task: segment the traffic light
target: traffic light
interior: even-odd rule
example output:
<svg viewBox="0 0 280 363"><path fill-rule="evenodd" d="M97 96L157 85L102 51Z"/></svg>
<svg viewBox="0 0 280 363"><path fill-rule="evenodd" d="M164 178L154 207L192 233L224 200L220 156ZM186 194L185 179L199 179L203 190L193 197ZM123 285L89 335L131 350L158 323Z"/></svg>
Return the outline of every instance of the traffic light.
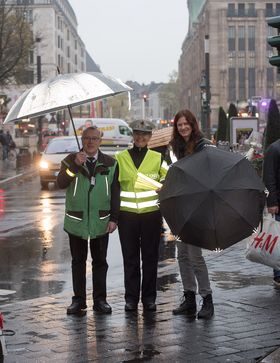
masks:
<svg viewBox="0 0 280 363"><path fill-rule="evenodd" d="M273 66L277 66L278 68L278 73L280 73L280 16L274 16L276 17L271 17L267 19L267 24L272 27L278 29L278 35L274 36L269 36L267 39L268 44L271 46L276 48L278 53L278 55L275 55L271 57L269 57L269 63Z"/></svg>
<svg viewBox="0 0 280 363"><path fill-rule="evenodd" d="M147 95L145 94L144 93L143 98L143 99L146 104L147 100Z"/></svg>

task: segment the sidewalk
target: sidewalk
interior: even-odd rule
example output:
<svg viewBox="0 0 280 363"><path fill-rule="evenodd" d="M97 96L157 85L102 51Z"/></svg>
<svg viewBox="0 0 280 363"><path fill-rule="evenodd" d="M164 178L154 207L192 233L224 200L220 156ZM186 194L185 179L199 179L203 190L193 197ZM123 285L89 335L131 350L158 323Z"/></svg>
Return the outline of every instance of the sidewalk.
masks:
<svg viewBox="0 0 280 363"><path fill-rule="evenodd" d="M172 258L163 264L159 262L158 291L158 309L156 313L143 313L140 303L138 313L124 313L123 286L117 286L108 293L108 300L113 310L112 315L106 316L96 314L92 310L91 292L88 290L88 306L87 313L80 317L66 316L66 308L71 298L71 292L25 301L0 306L5 319L4 328L14 330L17 334L6 338L8 353L4 360L5 363L25 362L68 362L72 363L85 362L140 362L144 361L159 362L190 362L194 363L205 362L280 362L280 319L279 308L280 290L274 290L272 283L272 269L245 260L245 244L241 242L219 253L207 253L206 258L212 284L215 307L215 316L210 321L190 320L183 316L172 316L172 309L178 305L182 292L176 260ZM10 178L18 174L11 170L6 174ZM1 179L4 180L4 176L1 172ZM9 187L6 180L4 186ZM197 303L201 298L197 296ZM3 168L3 172L9 168Z"/></svg>

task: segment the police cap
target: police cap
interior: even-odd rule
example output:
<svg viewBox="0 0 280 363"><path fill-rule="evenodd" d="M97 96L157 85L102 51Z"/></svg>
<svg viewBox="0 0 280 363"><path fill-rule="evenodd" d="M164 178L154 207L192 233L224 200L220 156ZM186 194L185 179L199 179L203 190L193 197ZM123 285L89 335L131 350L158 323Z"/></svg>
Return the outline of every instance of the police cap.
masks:
<svg viewBox="0 0 280 363"><path fill-rule="evenodd" d="M152 133L152 128L151 124L146 121L142 120L136 121L132 128L133 131L138 131L148 133Z"/></svg>

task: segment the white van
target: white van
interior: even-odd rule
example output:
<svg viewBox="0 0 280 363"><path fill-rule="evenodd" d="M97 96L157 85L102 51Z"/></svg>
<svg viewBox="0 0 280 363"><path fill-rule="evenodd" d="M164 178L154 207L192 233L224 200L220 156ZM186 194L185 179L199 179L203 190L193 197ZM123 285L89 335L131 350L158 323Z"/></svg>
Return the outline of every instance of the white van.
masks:
<svg viewBox="0 0 280 363"><path fill-rule="evenodd" d="M111 145L116 145L127 146L131 145L132 139L132 131L124 120L120 119L112 118L73 118L74 124L76 129L77 135L81 135L84 129L91 126L97 126L99 130L103 132L102 144ZM69 136L74 135L72 124L70 122L69 129Z"/></svg>

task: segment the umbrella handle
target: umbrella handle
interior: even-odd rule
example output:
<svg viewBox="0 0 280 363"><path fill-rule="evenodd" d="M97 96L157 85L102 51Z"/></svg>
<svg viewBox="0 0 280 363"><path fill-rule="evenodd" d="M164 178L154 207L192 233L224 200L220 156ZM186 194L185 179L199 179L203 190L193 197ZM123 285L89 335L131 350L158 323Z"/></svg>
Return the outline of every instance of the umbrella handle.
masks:
<svg viewBox="0 0 280 363"><path fill-rule="evenodd" d="M81 149L77 135L73 119L72 115L71 108L70 106L67 106L70 117L70 118L74 132L74 133L77 143L79 151L81 151Z"/></svg>

